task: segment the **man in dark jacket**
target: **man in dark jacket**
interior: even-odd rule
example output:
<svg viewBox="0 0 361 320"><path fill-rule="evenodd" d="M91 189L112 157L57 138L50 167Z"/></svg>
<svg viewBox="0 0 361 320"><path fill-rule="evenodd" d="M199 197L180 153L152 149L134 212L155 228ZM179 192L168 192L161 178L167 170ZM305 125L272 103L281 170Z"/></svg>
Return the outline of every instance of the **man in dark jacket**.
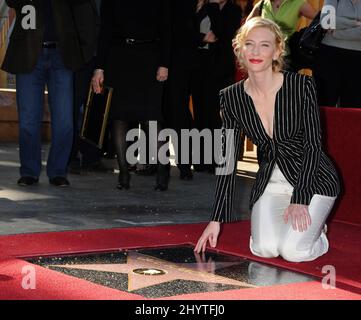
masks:
<svg viewBox="0 0 361 320"><path fill-rule="evenodd" d="M95 41L94 37L96 24L94 11L95 5L92 0L6 0L7 5L16 10L16 20L2 69L10 73L16 74L17 101L19 120L20 174L19 185L25 186L37 183L40 175L41 167L41 125L43 113L44 91L46 85L49 93L49 105L51 114L52 132L52 143L47 162L47 173L50 183L56 186L68 186L69 182L66 177L68 161L72 145L73 133L73 72L83 66L94 54Z"/></svg>
<svg viewBox="0 0 361 320"><path fill-rule="evenodd" d="M88 98L89 88L91 79L96 68L95 61L96 53L94 49L93 55L95 55L80 69L74 73L74 118L73 125L74 123L73 145L70 157L69 166L69 172L71 173L80 174L89 170L105 170L101 163L101 156L103 151L88 143L79 136L83 122L85 108ZM97 43L100 24L100 12L101 0L93 0L95 5L94 10L97 19L94 21L96 24L95 29L96 31L93 36ZM104 143L106 146L109 142L109 139L105 139ZM86 131L92 130L90 124ZM103 119L98 119L100 123Z"/></svg>

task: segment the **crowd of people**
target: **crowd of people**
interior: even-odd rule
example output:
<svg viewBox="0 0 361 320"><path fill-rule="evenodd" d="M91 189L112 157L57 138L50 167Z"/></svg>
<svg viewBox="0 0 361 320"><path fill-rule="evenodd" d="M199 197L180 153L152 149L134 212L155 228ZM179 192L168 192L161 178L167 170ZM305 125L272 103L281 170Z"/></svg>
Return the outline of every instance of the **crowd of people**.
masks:
<svg viewBox="0 0 361 320"><path fill-rule="evenodd" d="M73 168L79 165L86 167L100 162L101 151L85 143L79 136L90 80L96 93L100 93L102 84L114 88L111 106L109 124L112 152L116 155L119 171L117 188L128 189L130 185L129 165L125 156L128 144L125 139L127 131L140 123L146 133L150 121L158 121L158 131L163 127L174 128L178 134L181 129L211 129L220 128L218 93L220 89L234 82L235 70L231 41L252 1L240 1L240 5L230 1L219 0L203 1L174 1L164 0L152 2L143 1L121 4L115 1L66 1L60 4L56 1L42 1L31 3L36 13L36 26L34 30L23 28L25 14L22 10L28 1L6 1L16 12L17 18L2 69L16 75L20 136L20 178L17 184L24 186L38 183L41 170L41 151L40 131L44 92L48 88L52 130L52 142L47 163L47 173L50 183L57 186L66 186L70 184L67 175L68 165ZM150 168L157 173L156 189L163 191L168 188L169 166L158 164ZM182 163L178 162L181 179L193 180L192 163ZM207 166L202 158L200 163L194 166L194 170L214 172L215 163ZM191 95L193 99L193 114L189 108Z"/></svg>
<svg viewBox="0 0 361 320"><path fill-rule="evenodd" d="M258 148L259 170L251 198L252 222L251 252L266 257L281 255L291 261L312 260L328 251L328 241L322 229L339 191L337 172L321 148L318 105L348 107L361 107L357 76L361 66L361 2L354 0L326 0L325 5L333 5L336 13L336 27L328 30L316 59L314 78L298 75L288 44L296 30L299 17L315 18L317 11L305 0L262 0L255 4L250 0L188 0L116 1L74 0L32 1L5 0L15 10L17 18L2 68L16 75L17 100L19 119L20 173L19 186L28 186L38 183L41 170L41 124L45 86L48 90L52 130L51 146L47 162L47 175L51 185L68 186L68 164L76 161L81 153L82 165L98 163L101 152L83 144L78 136L89 87L98 95L104 86L113 88L109 121L109 130L119 169L117 189L130 189L130 167L126 157L128 130L140 125L147 134L151 121L156 121L158 130L172 127L180 136L181 129L233 129L236 148L235 157L239 157L241 142L245 133ZM204 251L208 240L215 247L221 223L231 221L235 172L218 177L215 205L212 220L197 244L196 252ZM181 162L183 150L177 149L176 157L181 180L193 180L193 171L215 173L216 161L207 162L206 156L200 151L200 162ZM156 173L155 191L168 190L170 164L158 163L146 169ZM33 5L36 10L36 29L24 28L22 21L24 5ZM165 142L158 141L156 146L148 146L159 151ZM241 70L237 80L244 79L235 84L237 67ZM192 144L188 153L192 156ZM290 232L289 220L294 233Z"/></svg>

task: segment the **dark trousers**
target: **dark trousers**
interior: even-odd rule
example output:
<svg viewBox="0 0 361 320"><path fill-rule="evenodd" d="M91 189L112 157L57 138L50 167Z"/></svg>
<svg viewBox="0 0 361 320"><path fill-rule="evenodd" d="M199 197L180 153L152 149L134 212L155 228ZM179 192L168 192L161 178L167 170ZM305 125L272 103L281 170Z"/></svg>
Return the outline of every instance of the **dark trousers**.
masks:
<svg viewBox="0 0 361 320"><path fill-rule="evenodd" d="M320 106L335 106L357 108L361 108L360 80L361 68L361 51L348 50L330 46L322 45L319 54L314 72L314 76L317 88L318 102Z"/></svg>
<svg viewBox="0 0 361 320"><path fill-rule="evenodd" d="M178 140L177 143L178 147L175 151L177 160L177 165L181 172L185 172L189 171L192 163L192 158L191 145L189 150L188 157L189 161L185 163L181 162L182 155L181 152L181 129L192 129L194 126L193 119L189 107L191 90L192 74L192 66L189 64L185 64L184 61L174 59L171 67L168 80L165 89L165 100L163 113L165 118L165 127L170 128L175 130L178 136Z"/></svg>
<svg viewBox="0 0 361 320"><path fill-rule="evenodd" d="M213 135L215 129L220 129L222 125L220 114L220 105L219 94L220 90L230 85L235 82L235 69L230 73L223 72L220 66L224 65L222 62L217 60L213 52L209 50L198 50L198 63L197 68L194 73L192 91L195 126L198 130L210 129ZM200 151L200 169L204 169L202 167L205 161L204 156L204 144L201 143L199 153ZM210 164L210 168L214 168L216 164L214 153L212 147L212 163Z"/></svg>
<svg viewBox="0 0 361 320"><path fill-rule="evenodd" d="M83 120L84 111L88 96L90 86L90 82L92 77L95 66L94 60L92 60L81 69L75 73L74 78L74 126L73 145L71 153L70 161L77 159L79 151L81 154L81 164L85 166L89 164L95 163L99 161L101 155L101 151L95 147L89 144L82 141L79 137L80 132Z"/></svg>

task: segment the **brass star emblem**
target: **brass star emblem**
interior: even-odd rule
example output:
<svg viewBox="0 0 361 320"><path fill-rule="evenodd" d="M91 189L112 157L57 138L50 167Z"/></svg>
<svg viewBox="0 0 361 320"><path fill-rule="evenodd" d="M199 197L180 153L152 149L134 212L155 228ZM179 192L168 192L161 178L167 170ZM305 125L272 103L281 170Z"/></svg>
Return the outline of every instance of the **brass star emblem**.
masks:
<svg viewBox="0 0 361 320"><path fill-rule="evenodd" d="M254 288L255 286L245 282L236 280L214 274L215 270L240 264L240 262L217 262L210 260L204 263L174 263L160 259L136 252L129 252L127 255L127 262L115 264L70 264L60 265L56 264L47 265L48 268L61 268L82 270L128 274L128 291L130 292L155 285L176 280L183 280L203 282L210 284L217 284L238 286L244 288ZM143 273L138 271L143 269Z"/></svg>

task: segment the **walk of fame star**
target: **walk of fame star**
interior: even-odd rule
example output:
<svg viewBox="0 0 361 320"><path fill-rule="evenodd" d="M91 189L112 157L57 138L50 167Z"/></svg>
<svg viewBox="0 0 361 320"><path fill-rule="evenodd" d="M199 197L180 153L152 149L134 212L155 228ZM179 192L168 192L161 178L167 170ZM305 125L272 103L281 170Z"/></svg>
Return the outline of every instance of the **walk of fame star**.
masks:
<svg viewBox="0 0 361 320"><path fill-rule="evenodd" d="M307 276L237 257L214 253L208 253L202 256L195 254L192 247L179 247L159 248L103 253L98 253L83 255L28 259L29 262L37 264L55 271L118 290L131 292L149 298L165 297L191 293L223 291L236 289L255 288L288 283L305 282L312 280Z"/></svg>
<svg viewBox="0 0 361 320"><path fill-rule="evenodd" d="M241 288L251 288L256 287L245 282L239 281L216 275L211 272L221 268L224 268L239 264L239 262L216 262L212 263L212 270L208 271L202 263L181 263L177 264L135 252L130 252L127 256L127 263L103 264L80 264L52 265L46 266L52 269L62 268L69 269L86 270L117 273L128 275L128 290L129 292L156 285L166 282L170 282L175 280L198 281L204 282L208 284L217 284L237 286ZM138 269L147 269L151 272L147 274L139 274L133 271ZM162 274L152 275L153 271L159 270L165 272Z"/></svg>

